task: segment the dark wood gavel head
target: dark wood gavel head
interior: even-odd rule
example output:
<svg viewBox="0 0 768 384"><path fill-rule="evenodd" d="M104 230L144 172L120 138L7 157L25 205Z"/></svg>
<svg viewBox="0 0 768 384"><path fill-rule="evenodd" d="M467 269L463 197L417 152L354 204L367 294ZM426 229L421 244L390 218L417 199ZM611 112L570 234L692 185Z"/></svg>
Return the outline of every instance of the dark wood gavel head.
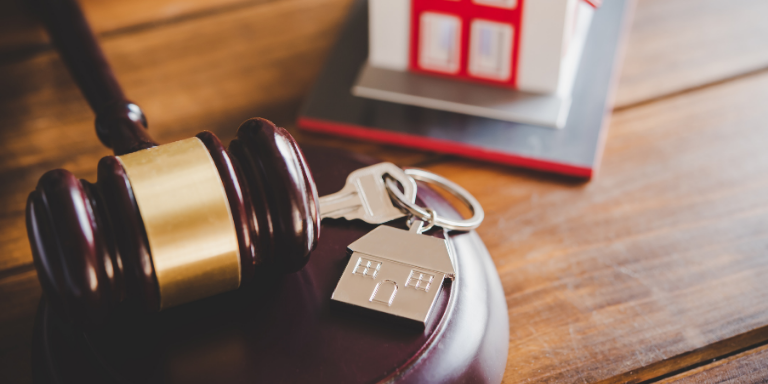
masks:
<svg viewBox="0 0 768 384"><path fill-rule="evenodd" d="M149 311L155 311L234 289L254 278L258 271L291 272L303 268L319 236L318 200L314 182L300 149L288 132L263 119L255 118L243 123L227 150L211 132L203 132L190 139L140 150L120 156L107 156L98 163L98 182L92 183L78 179L69 171L58 169L45 173L27 200L27 227L34 260L45 295L55 309L72 322L87 325L104 323L120 302L130 299ZM125 121L141 122L144 117L138 113Z"/></svg>

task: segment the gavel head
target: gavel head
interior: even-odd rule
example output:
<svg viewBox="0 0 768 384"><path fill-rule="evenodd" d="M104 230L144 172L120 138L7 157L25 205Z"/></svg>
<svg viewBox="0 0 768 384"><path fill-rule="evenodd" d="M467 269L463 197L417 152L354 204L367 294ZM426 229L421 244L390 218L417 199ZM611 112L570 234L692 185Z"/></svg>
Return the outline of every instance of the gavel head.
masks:
<svg viewBox="0 0 768 384"><path fill-rule="evenodd" d="M98 163L98 178L96 184L77 179L70 172L59 169L45 173L27 201L27 229L40 282L49 302L60 314L74 323L92 325L104 323L117 305L126 300L133 301L149 311L155 311L238 288L260 271L287 273L302 269L319 237L318 199L313 179L301 152L289 133L266 120L256 118L244 122L227 150L211 132L204 132L192 138L120 156L105 157Z"/></svg>

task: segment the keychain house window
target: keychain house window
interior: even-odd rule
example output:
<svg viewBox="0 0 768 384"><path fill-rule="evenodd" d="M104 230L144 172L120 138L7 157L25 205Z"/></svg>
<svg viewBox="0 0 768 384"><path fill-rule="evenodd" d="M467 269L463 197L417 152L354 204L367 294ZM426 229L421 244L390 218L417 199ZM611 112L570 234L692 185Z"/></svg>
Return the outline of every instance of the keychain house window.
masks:
<svg viewBox="0 0 768 384"><path fill-rule="evenodd" d="M362 258L359 258L357 264L354 269L352 273L373 278L375 278L379 271L381 267L381 263L376 261L371 260Z"/></svg>
<svg viewBox="0 0 768 384"><path fill-rule="evenodd" d="M406 282L406 287L413 287L414 289L421 290L428 292L433 281L435 277L431 274L421 271L415 270L411 270L407 281Z"/></svg>

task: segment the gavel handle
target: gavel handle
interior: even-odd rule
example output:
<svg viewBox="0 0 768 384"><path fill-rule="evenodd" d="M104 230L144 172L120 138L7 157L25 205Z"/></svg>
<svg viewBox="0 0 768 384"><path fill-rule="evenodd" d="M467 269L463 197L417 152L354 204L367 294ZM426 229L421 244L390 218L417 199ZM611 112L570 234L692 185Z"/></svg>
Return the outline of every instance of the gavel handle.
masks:
<svg viewBox="0 0 768 384"><path fill-rule="evenodd" d="M35 11L45 26L52 42L96 115L96 129L99 139L107 146L113 148L115 155L121 155L157 145L147 132L147 122L142 110L135 104L127 100L110 67L81 9L75 0L33 0L32 4Z"/></svg>

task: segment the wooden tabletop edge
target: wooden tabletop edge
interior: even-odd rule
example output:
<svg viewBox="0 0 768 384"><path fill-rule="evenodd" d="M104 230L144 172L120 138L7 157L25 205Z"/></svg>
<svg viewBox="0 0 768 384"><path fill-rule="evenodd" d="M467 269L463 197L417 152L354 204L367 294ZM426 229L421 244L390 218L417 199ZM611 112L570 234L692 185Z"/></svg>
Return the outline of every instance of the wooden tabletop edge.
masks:
<svg viewBox="0 0 768 384"><path fill-rule="evenodd" d="M764 326L705 346L646 366L639 369L620 374L599 382L597 384L630 383L650 383L669 378L706 365L714 361L728 358L746 351L758 348L768 343L768 326Z"/></svg>

